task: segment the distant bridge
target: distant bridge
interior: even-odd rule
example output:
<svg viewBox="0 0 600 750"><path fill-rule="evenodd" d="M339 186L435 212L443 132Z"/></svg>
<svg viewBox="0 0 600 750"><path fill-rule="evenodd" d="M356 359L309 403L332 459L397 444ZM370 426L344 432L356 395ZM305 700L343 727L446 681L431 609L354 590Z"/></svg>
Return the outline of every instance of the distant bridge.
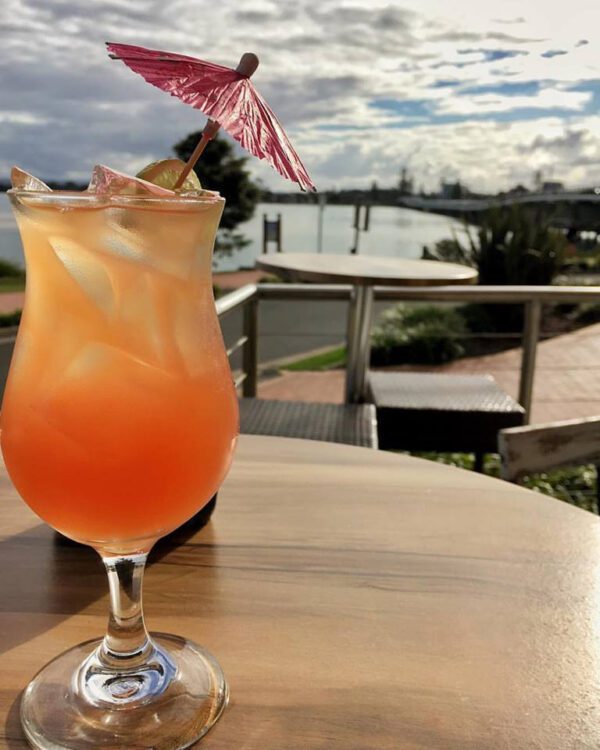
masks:
<svg viewBox="0 0 600 750"><path fill-rule="evenodd" d="M508 208L514 205L521 205L537 217L542 218L553 226L578 232L589 231L600 233L600 195L591 193L558 192L556 193L529 193L523 195L484 199L457 199L427 198L416 196L402 196L399 200L399 205L408 208L460 218L474 224L478 224L484 212L494 209Z"/></svg>

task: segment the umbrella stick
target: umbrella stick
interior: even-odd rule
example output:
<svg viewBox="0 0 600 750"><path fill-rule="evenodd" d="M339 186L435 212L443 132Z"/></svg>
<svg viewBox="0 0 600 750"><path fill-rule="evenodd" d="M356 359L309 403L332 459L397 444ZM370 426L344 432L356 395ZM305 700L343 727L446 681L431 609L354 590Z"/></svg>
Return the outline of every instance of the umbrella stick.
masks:
<svg viewBox="0 0 600 750"><path fill-rule="evenodd" d="M220 124L213 120L209 119L207 124L203 130L201 138L182 171L173 189L178 191L202 154L210 140L214 138L220 128ZM236 72L240 73L248 78L250 78L257 68L259 63L258 57L252 53L244 53L240 59Z"/></svg>
<svg viewBox="0 0 600 750"><path fill-rule="evenodd" d="M188 175L191 171L211 139L216 135L220 127L219 123L210 119L202 132L202 136L190 157L186 163L173 189L178 190L183 184Z"/></svg>

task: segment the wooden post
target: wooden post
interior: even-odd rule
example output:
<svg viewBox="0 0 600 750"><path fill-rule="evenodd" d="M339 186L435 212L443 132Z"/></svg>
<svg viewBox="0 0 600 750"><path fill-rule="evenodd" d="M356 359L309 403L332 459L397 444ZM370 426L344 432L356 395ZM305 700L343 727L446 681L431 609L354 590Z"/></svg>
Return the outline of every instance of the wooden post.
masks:
<svg viewBox="0 0 600 750"><path fill-rule="evenodd" d="M281 213L278 213L277 218L277 231L276 229L277 237L276 241L277 243L277 252L280 253L282 252L282 237L281 230L282 224L281 217Z"/></svg>
<svg viewBox="0 0 600 750"><path fill-rule="evenodd" d="M266 254L268 250L268 242L274 242L276 246L276 252L282 252L282 234L281 230L282 226L282 222L281 213L279 213L276 220L268 220L267 214L263 214L263 254Z"/></svg>
<svg viewBox="0 0 600 750"><path fill-rule="evenodd" d="M355 231L354 234L354 243L351 249L351 254L357 254L358 250L360 231L360 219L361 205L357 203L354 207L354 212L353 227Z"/></svg>
<svg viewBox="0 0 600 750"><path fill-rule="evenodd" d="M353 227L355 231L354 238L354 244L350 251L353 254L357 254L359 249L360 231L369 231L370 217L370 204L361 204L357 203L354 207L354 212ZM362 216L362 229L361 226L361 214Z"/></svg>
<svg viewBox="0 0 600 750"><path fill-rule="evenodd" d="M325 193L319 194L318 213L317 245L317 253L322 253L323 235L323 230L324 212L326 201L326 197Z"/></svg>

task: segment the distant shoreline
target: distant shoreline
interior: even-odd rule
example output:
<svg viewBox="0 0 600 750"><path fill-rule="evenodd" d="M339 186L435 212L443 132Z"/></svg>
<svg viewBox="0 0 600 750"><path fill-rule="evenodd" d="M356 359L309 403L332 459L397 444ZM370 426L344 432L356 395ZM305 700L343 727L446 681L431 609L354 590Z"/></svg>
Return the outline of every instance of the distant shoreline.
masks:
<svg viewBox="0 0 600 750"><path fill-rule="evenodd" d="M86 184L69 181L63 182L49 181L45 183L53 190L58 190L81 191L85 190L89 186ZM11 183L4 182L0 182L0 193L6 193L12 187Z"/></svg>

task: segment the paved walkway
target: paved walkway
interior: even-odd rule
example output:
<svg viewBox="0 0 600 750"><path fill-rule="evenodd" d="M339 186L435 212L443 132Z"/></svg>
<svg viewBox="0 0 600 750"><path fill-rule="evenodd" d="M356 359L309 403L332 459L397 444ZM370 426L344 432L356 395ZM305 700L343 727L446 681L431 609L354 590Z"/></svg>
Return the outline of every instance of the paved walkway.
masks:
<svg viewBox="0 0 600 750"><path fill-rule="evenodd" d="M600 415L600 323L540 343L538 349L536 373L533 396L532 423ZM280 377L266 380L259 385L259 397L310 401L325 401L341 403L343 399L344 372L337 370L327 372L285 373ZM412 367L408 369L492 374L503 388L516 398L518 390L521 356L521 349L512 349L497 354L474 358L463 359L438 368Z"/></svg>
<svg viewBox="0 0 600 750"><path fill-rule="evenodd" d="M216 273L213 274L213 284L223 290L233 290L238 288L247 284L255 284L268 275L266 272L257 270L248 270L244 271L239 271Z"/></svg>
<svg viewBox="0 0 600 750"><path fill-rule="evenodd" d="M0 313L10 313L16 310L22 309L24 302L24 292L6 292L4 293L0 293Z"/></svg>

